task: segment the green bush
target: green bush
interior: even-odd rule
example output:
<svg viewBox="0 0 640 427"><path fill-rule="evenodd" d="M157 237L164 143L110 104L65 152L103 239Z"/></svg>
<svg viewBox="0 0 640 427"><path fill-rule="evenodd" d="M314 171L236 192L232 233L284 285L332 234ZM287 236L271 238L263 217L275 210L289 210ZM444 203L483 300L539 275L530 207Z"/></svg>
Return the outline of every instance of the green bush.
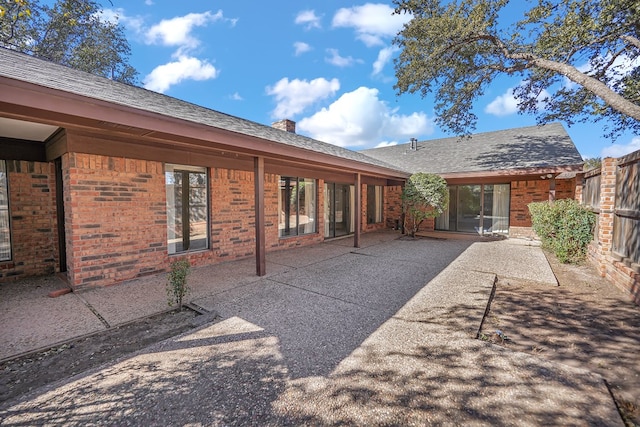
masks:
<svg viewBox="0 0 640 427"><path fill-rule="evenodd" d="M418 231L421 224L425 219L438 217L446 208L449 201L449 193L446 181L438 175L419 172L410 176L406 182L401 196L403 204L403 210L405 214L405 221L404 226L408 234L414 237Z"/></svg>
<svg viewBox="0 0 640 427"><path fill-rule="evenodd" d="M170 271L167 277L167 287L168 303L171 307L175 302L178 306L181 311L183 307L183 297L188 293L187 277L190 272L190 263L188 259L184 258L173 262L170 267Z"/></svg>
<svg viewBox="0 0 640 427"><path fill-rule="evenodd" d="M593 230L597 216L572 199L563 199L552 202L536 202L528 205L532 220L533 229L542 241L544 247L552 251L562 263L577 263L584 259L589 242L593 239Z"/></svg>

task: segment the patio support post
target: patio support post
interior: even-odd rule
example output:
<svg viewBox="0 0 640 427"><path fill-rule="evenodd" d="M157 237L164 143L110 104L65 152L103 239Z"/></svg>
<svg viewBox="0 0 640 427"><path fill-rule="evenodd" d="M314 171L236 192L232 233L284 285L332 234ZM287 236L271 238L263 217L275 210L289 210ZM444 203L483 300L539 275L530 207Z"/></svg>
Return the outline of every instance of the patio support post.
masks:
<svg viewBox="0 0 640 427"><path fill-rule="evenodd" d="M254 164L255 210L255 229L256 235L255 242L256 246L255 250L256 258L256 271L258 276L264 276L266 272L265 243L265 208L264 185L264 157L259 156L254 158Z"/></svg>
<svg viewBox="0 0 640 427"><path fill-rule="evenodd" d="M361 177L360 173L356 173L355 176L355 216L354 244L354 248L360 248L360 242L361 222L362 218L361 183Z"/></svg>

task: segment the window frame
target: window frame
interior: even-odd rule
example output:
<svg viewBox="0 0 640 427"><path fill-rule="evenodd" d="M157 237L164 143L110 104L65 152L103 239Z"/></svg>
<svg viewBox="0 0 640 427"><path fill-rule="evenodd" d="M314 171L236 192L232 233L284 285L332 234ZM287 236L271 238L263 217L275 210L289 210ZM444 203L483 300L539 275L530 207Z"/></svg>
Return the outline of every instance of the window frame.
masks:
<svg viewBox="0 0 640 427"><path fill-rule="evenodd" d="M0 178L0 195L3 191L6 198L3 205L2 197L0 200L0 218L4 212L5 213L6 219L6 227L7 231L6 238L8 249L7 257L2 257L2 251L0 251L0 262L8 262L13 260L12 229L10 204L9 181L7 163L3 158L0 162L0 174L4 174L4 178Z"/></svg>
<svg viewBox="0 0 640 427"><path fill-rule="evenodd" d="M384 187L377 185L369 185L368 183L367 188L367 224L379 224L384 222ZM371 200L371 196L373 193L373 203ZM371 211L373 208L373 214Z"/></svg>
<svg viewBox="0 0 640 427"><path fill-rule="evenodd" d="M192 252L209 250L211 242L210 233L211 222L210 213L210 182L209 169L205 167L201 167L177 164L165 163L165 189L167 201L167 249L168 255L177 255ZM189 179L190 174L204 174L205 206L206 211L205 216L205 240L204 247L200 247L193 249L191 246L191 228L194 222L191 217L191 209L192 203L191 196L193 188L198 188L192 186ZM168 180L169 174L174 174L180 172L182 186L180 203L181 209L180 213L182 218L187 217L189 221L182 221L181 242L176 241L171 244L171 234L168 230L176 224L170 222L171 217L170 210L176 211L178 206L175 198L170 197ZM169 203L171 198L173 201L173 207ZM181 250L177 249L180 244Z"/></svg>
<svg viewBox="0 0 640 427"><path fill-rule="evenodd" d="M289 238L318 233L318 180L313 178L286 176L279 176L278 185L278 214L283 216L283 223L278 219L278 238ZM295 197L295 215L291 215L291 200L292 188L299 192L300 184L306 185L307 182L313 183L313 194L311 198L313 205L313 217L307 216L313 222L311 231L301 230L300 215L301 209L299 197ZM293 216L295 219L295 224L290 223ZM281 224L285 224L282 229ZM306 207L304 206L306 213Z"/></svg>

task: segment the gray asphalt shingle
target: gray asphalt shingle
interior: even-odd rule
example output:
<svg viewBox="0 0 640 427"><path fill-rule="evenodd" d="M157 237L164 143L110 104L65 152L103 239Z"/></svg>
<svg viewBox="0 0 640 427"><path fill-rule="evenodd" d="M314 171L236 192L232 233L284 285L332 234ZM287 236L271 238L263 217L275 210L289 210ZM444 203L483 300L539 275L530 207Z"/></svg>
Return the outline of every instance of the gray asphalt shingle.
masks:
<svg viewBox="0 0 640 427"><path fill-rule="evenodd" d="M364 154L300 135L280 130L248 120L223 113L142 88L121 83L36 58L0 47L0 76L5 77L71 93L89 98L159 114L267 140L290 146L370 165L396 170L396 168L380 160L366 156Z"/></svg>
<svg viewBox="0 0 640 427"><path fill-rule="evenodd" d="M393 165L409 173L424 172L441 174L515 169L555 167L582 164L583 160L561 123L551 123L541 126L533 126L476 134L466 140L455 137L423 141L418 142L418 150L411 150L410 143L374 149L362 150L364 154Z"/></svg>

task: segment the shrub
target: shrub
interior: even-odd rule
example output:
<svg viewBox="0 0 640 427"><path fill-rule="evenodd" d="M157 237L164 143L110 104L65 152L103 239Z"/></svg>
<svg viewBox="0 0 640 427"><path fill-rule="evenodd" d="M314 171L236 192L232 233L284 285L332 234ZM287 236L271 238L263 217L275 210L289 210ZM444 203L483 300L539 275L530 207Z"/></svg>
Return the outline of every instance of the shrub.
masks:
<svg viewBox="0 0 640 427"><path fill-rule="evenodd" d="M404 227L413 238L418 231L420 225L426 218L434 218L440 215L447 207L449 194L446 181L438 175L419 172L411 175L405 184L401 197L403 202L403 207L405 214L405 222Z"/></svg>
<svg viewBox="0 0 640 427"><path fill-rule="evenodd" d="M528 205L532 220L533 229L542 241L544 247L552 251L562 263L577 263L584 259L589 242L593 239L593 229L597 218L594 214L574 200L570 199L563 199L552 202L536 202Z"/></svg>
<svg viewBox="0 0 640 427"><path fill-rule="evenodd" d="M167 287L168 303L171 307L175 302L178 306L181 311L183 307L183 297L188 293L187 277L190 272L190 265L189 260L185 258L173 262L170 267L170 271L167 277Z"/></svg>

